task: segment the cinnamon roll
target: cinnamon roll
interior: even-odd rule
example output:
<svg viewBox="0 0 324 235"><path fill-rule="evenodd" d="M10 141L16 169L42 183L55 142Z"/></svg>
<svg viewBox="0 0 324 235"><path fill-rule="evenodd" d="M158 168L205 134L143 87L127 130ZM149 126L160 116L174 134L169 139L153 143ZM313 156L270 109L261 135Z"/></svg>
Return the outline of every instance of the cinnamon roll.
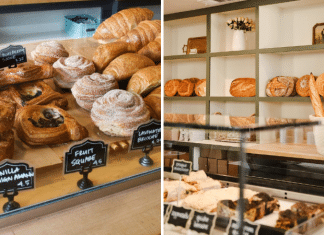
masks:
<svg viewBox="0 0 324 235"><path fill-rule="evenodd" d="M75 141L81 140L87 137L88 133L87 129L79 124L72 116L62 109L52 105L33 105L29 106L26 106L18 110L16 116L15 125L17 134L20 139L26 143L30 145L47 145L60 144L68 142L72 140Z"/></svg>
<svg viewBox="0 0 324 235"><path fill-rule="evenodd" d="M76 56L66 57L68 58L63 57L56 61L53 65L54 70L55 74L54 76L54 80L57 85L62 88L72 88L73 84L80 78L81 78L86 75L89 75L95 72L95 67L93 62L81 56L75 55Z"/></svg>
<svg viewBox="0 0 324 235"><path fill-rule="evenodd" d="M79 106L89 111L90 111L95 100L103 96L109 91L114 89L118 89L118 83L113 76L96 73L91 74L93 75L86 75L82 78L76 81L71 90L74 97Z"/></svg>
<svg viewBox="0 0 324 235"><path fill-rule="evenodd" d="M16 103L18 108L24 107L24 106L37 104L39 105L52 104L61 108L66 109L68 105L67 99L61 94L55 91L46 83L42 81L36 81L32 82L20 84L9 87L8 90L12 98Z"/></svg>
<svg viewBox="0 0 324 235"><path fill-rule="evenodd" d="M0 99L0 133L7 132L12 129L12 128L14 124L16 109L16 105L12 102Z"/></svg>
<svg viewBox="0 0 324 235"><path fill-rule="evenodd" d="M91 110L91 117L95 125L102 131L106 134L112 136L119 136L128 137L132 135L134 130L136 130L138 126L146 122L150 119L150 113L145 104L143 98L139 95L124 90L116 89L110 91L102 97L99 98L95 101Z"/></svg>
<svg viewBox="0 0 324 235"><path fill-rule="evenodd" d="M47 41L49 42L44 42L38 45L37 46L34 51L31 52L31 56L34 61L36 65L48 64L52 64L57 61L60 57L67 57L70 55L69 54L61 44L55 41Z"/></svg>
<svg viewBox="0 0 324 235"><path fill-rule="evenodd" d="M14 151L14 132L11 130L8 131L3 133L0 133L0 161L4 160L5 159L10 159L13 157Z"/></svg>

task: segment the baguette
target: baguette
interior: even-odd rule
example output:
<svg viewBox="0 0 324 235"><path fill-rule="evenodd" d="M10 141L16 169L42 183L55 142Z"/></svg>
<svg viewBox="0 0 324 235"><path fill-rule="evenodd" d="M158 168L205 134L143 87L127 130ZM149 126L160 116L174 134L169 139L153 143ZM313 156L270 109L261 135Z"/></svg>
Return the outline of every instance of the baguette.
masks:
<svg viewBox="0 0 324 235"><path fill-rule="evenodd" d="M315 79L312 73L309 75L311 75L309 81L310 94L310 98L312 103L313 108L315 112L315 116L318 117L324 117L324 111L320 96L316 88Z"/></svg>

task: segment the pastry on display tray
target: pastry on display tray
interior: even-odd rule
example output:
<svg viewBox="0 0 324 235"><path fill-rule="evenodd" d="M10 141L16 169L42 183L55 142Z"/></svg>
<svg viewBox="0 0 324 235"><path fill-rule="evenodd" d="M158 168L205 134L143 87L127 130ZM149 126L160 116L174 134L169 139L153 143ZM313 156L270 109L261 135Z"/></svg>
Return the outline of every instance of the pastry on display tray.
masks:
<svg viewBox="0 0 324 235"><path fill-rule="evenodd" d="M138 51L138 55L139 54L143 55L151 59L155 62L160 62L161 60L161 33L159 33L154 40L154 41L149 42L148 44Z"/></svg>
<svg viewBox="0 0 324 235"><path fill-rule="evenodd" d="M193 186L181 181L164 181L164 201L167 202L171 202L179 200L177 199L183 199L194 192L198 191L197 190L196 187ZM179 194L179 198L178 197Z"/></svg>
<svg viewBox="0 0 324 235"><path fill-rule="evenodd" d="M31 52L31 56L34 61L35 65L42 65L47 64L51 65L59 59L59 58L63 57L67 57L70 55L69 54L63 46L63 45L55 41L48 41L40 44Z"/></svg>

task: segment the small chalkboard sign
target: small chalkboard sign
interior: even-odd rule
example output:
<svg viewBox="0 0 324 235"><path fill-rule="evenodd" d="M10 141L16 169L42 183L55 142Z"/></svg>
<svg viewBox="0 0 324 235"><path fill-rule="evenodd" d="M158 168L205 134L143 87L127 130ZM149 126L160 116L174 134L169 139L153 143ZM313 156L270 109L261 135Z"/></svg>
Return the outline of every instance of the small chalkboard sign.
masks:
<svg viewBox="0 0 324 235"><path fill-rule="evenodd" d="M191 209L187 209L182 207L172 206L169 217L167 223L175 226L179 226L185 228L188 221L192 212L192 210Z"/></svg>
<svg viewBox="0 0 324 235"><path fill-rule="evenodd" d="M152 119L149 123L143 124L138 127L134 132L132 138L132 143L130 148L131 150L142 149L143 147L150 146L160 146L161 144L161 122L155 121L157 120Z"/></svg>
<svg viewBox="0 0 324 235"><path fill-rule="evenodd" d="M196 211L194 211L193 217L190 224L189 229L193 231L204 234L211 234L213 229L215 226L216 216L214 215Z"/></svg>
<svg viewBox="0 0 324 235"><path fill-rule="evenodd" d="M243 234L246 235L258 235L259 230L260 228L260 224L254 224L250 222L246 221L244 221L243 230ZM232 218L231 219L227 227L227 231L226 229L228 235L235 235L239 234L239 223L236 219Z"/></svg>
<svg viewBox="0 0 324 235"><path fill-rule="evenodd" d="M183 175L189 175L192 169L192 162L183 160L174 159L173 161L171 173L177 173Z"/></svg>
<svg viewBox="0 0 324 235"><path fill-rule="evenodd" d="M19 64L22 63L27 62L26 50L23 46L19 45L15 46L11 45L1 50L0 51L0 68L9 67L16 67L18 63Z"/></svg>
<svg viewBox="0 0 324 235"><path fill-rule="evenodd" d="M65 174L82 171L82 169L87 169L91 165L92 168L98 168L96 167L106 166L107 160L107 153L108 145L104 144L104 142L100 141L96 141L86 140L85 142L72 146L69 151L65 153L65 161L64 172Z"/></svg>
<svg viewBox="0 0 324 235"><path fill-rule="evenodd" d="M18 191L30 189L33 189L35 186L35 181L34 168L29 166L27 163L16 161L10 160L6 160L1 162L0 163L0 193L3 194L6 192L13 192L15 188L17 192Z"/></svg>

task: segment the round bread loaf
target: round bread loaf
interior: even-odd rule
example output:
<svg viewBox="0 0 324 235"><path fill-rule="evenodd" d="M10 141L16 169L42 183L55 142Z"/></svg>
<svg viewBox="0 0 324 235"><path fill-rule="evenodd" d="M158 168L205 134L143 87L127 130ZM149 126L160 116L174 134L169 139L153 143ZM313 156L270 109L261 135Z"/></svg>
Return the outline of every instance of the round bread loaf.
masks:
<svg viewBox="0 0 324 235"><path fill-rule="evenodd" d="M272 78L268 83L266 88L266 92L267 96L274 97L285 97L292 96L296 95L296 90L295 85L298 79L299 78L287 76L279 76Z"/></svg>
<svg viewBox="0 0 324 235"><path fill-rule="evenodd" d="M296 90L297 94L303 97L308 97L310 96L310 92L309 83L310 75L305 75L298 79L298 80L296 84Z"/></svg>
<svg viewBox="0 0 324 235"><path fill-rule="evenodd" d="M51 64L52 64L57 61L60 57L67 57L70 55L69 54L65 49L62 44L59 43L55 41L47 41L49 42L44 42L36 46L35 50L31 51L31 56L34 61L36 65Z"/></svg>
<svg viewBox="0 0 324 235"><path fill-rule="evenodd" d="M196 85L189 80L190 79L185 79L180 82L178 90L178 94L183 97L188 97L192 95L194 91L194 86Z"/></svg>
<svg viewBox="0 0 324 235"><path fill-rule="evenodd" d="M256 94L256 86L255 79L253 78L238 78L233 80L230 86L230 94L235 97L254 97Z"/></svg>
<svg viewBox="0 0 324 235"><path fill-rule="evenodd" d="M195 86L195 94L198 96L206 96L206 79L202 79L196 83Z"/></svg>
<svg viewBox="0 0 324 235"><path fill-rule="evenodd" d="M181 80L182 79L174 79L167 81L164 87L165 95L170 97L175 96L178 92L179 87Z"/></svg>

